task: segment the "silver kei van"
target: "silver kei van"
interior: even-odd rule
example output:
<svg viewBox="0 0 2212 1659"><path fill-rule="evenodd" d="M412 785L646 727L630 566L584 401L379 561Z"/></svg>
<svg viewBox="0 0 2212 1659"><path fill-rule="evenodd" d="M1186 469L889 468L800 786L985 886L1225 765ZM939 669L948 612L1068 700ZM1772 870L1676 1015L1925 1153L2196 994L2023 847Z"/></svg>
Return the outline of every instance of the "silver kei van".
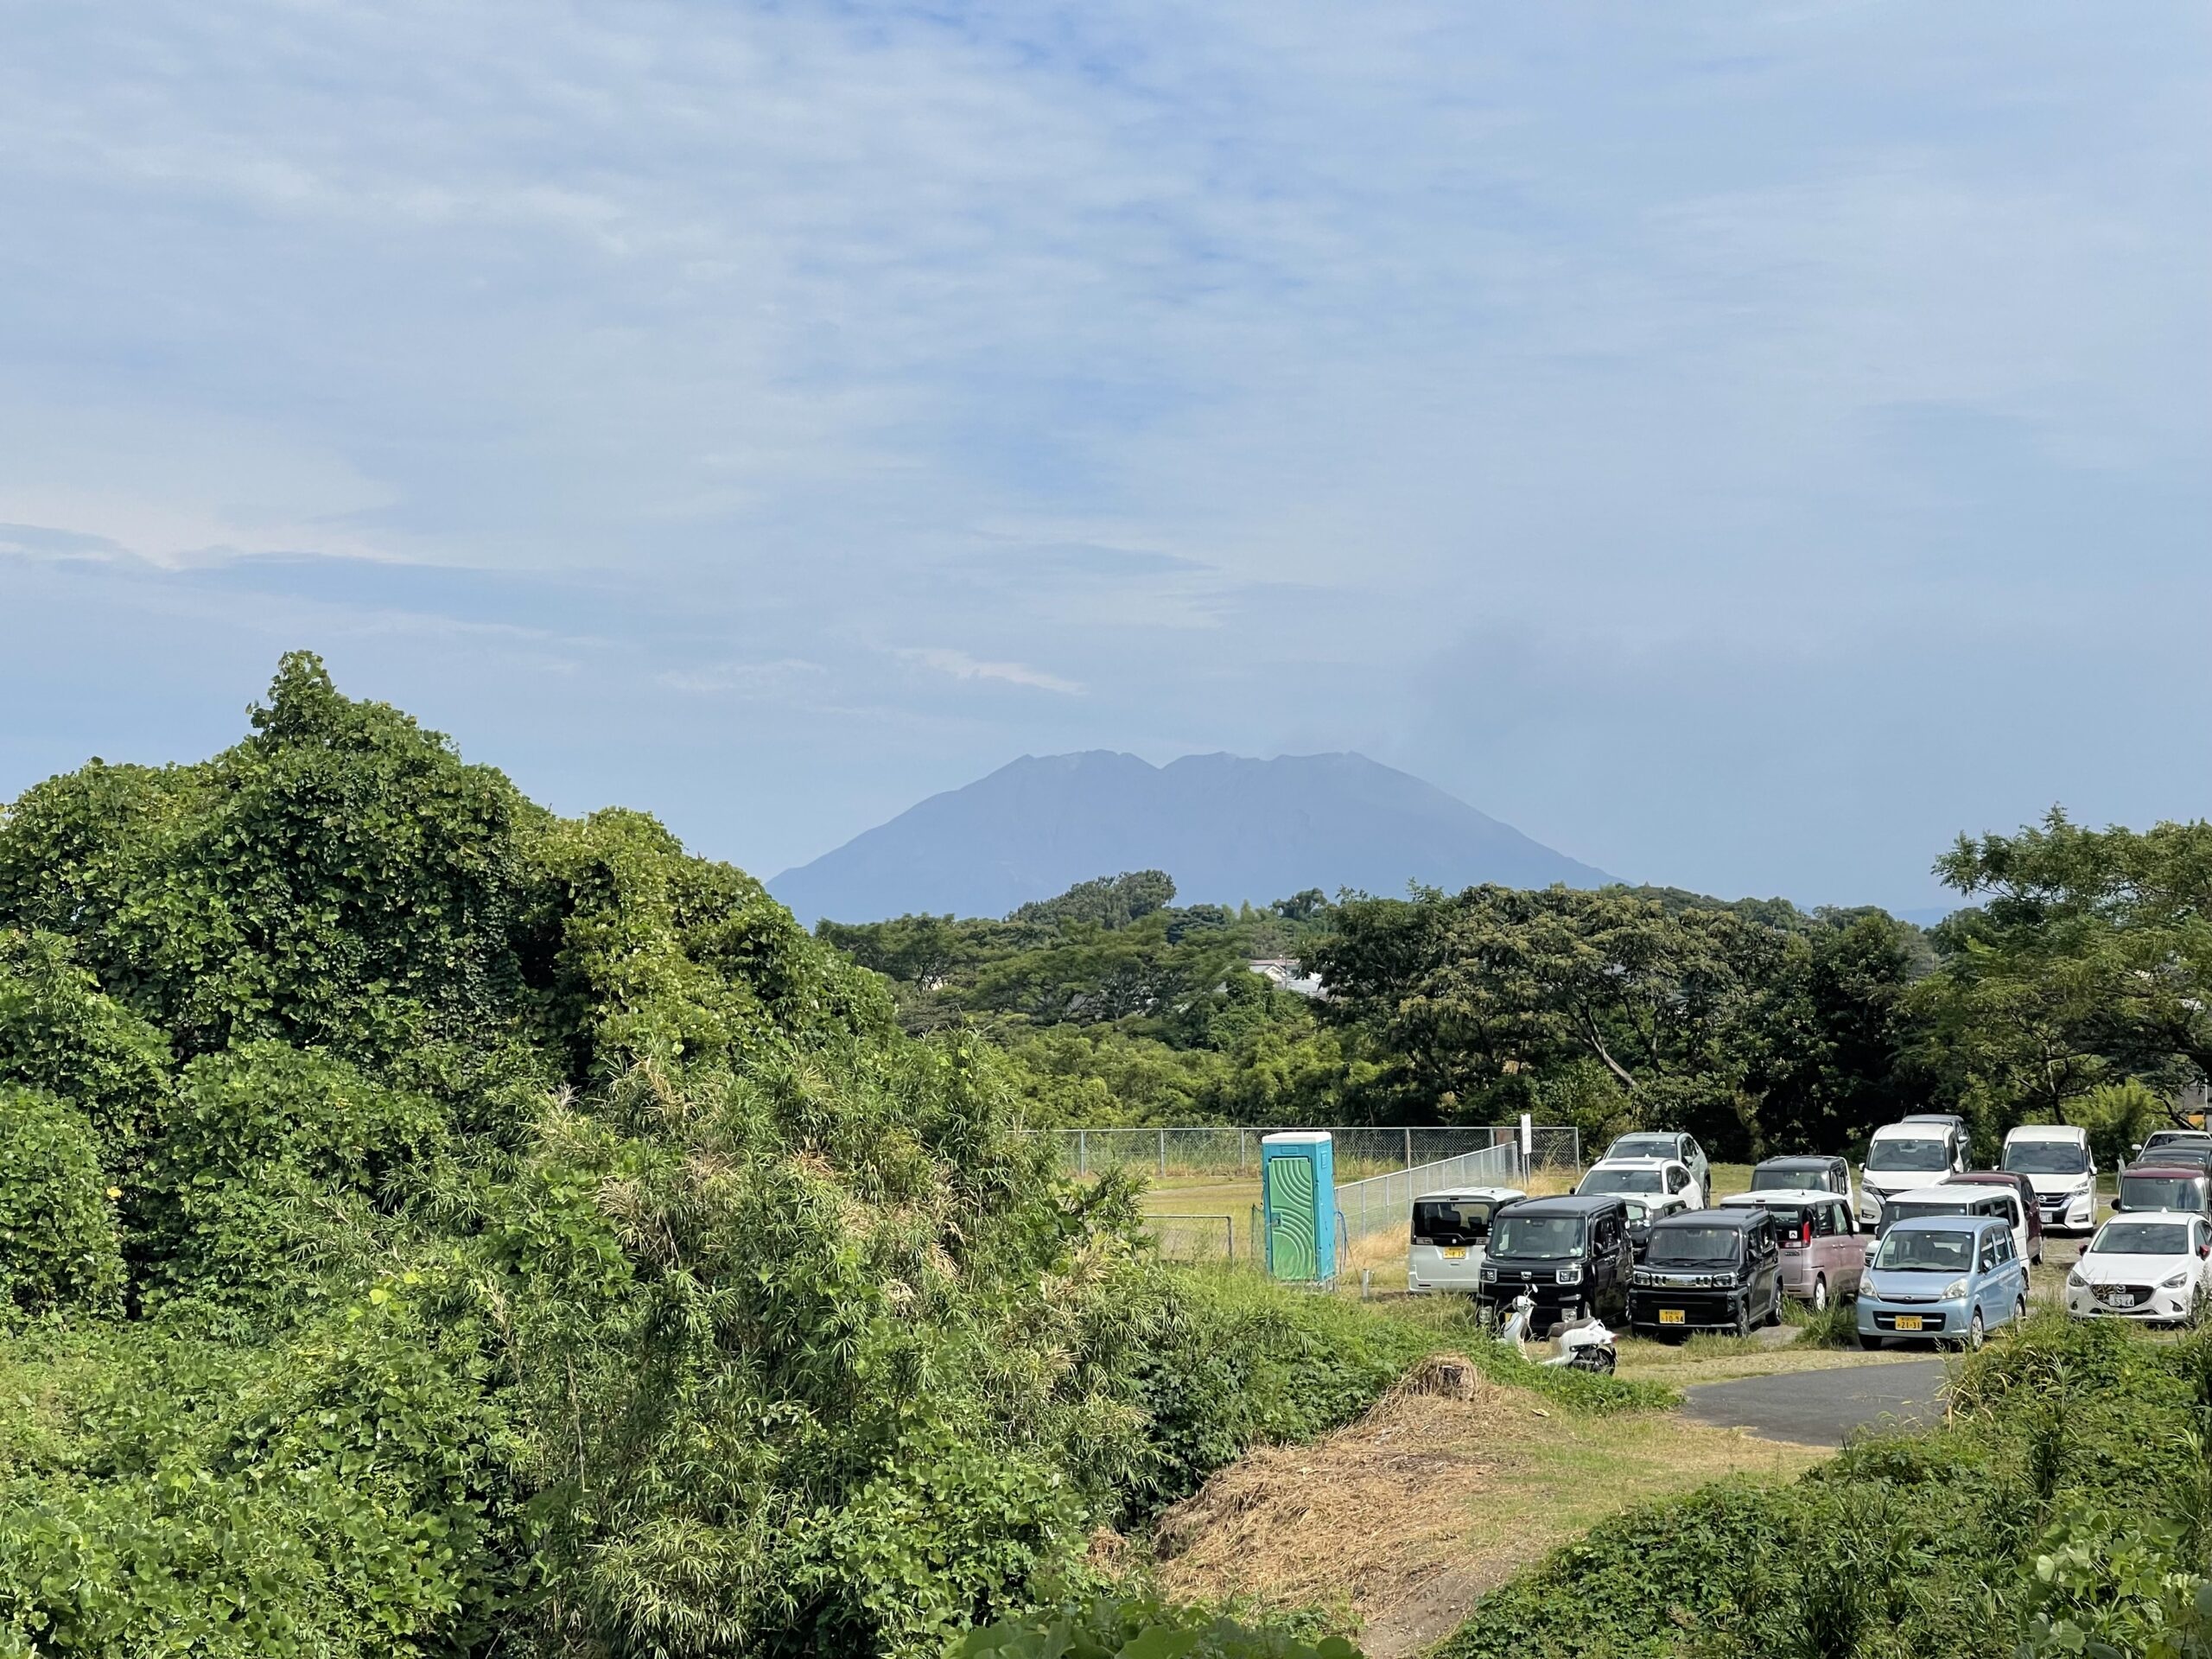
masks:
<svg viewBox="0 0 2212 1659"><path fill-rule="evenodd" d="M1500 1186L1468 1186L1422 1194L1413 1200L1408 1271L1409 1293L1477 1292L1480 1267L1486 1256L1492 1217L1501 1206L1527 1196L1521 1190Z"/></svg>

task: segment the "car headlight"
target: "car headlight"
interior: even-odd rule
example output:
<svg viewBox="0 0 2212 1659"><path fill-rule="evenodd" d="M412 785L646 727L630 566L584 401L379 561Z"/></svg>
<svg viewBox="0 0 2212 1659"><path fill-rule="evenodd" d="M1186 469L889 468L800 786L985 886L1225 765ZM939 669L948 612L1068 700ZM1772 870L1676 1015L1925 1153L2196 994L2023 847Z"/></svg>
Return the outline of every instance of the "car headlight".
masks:
<svg viewBox="0 0 2212 1659"><path fill-rule="evenodd" d="M1479 1282L1485 1284L1495 1284L1498 1277L1497 1268L1486 1263L1479 1268Z"/></svg>
<svg viewBox="0 0 2212 1659"><path fill-rule="evenodd" d="M1947 1287L1942 1294L1942 1300L1948 1300L1962 1299L1967 1293L1967 1281L1962 1278L1954 1281Z"/></svg>
<svg viewBox="0 0 2212 1659"><path fill-rule="evenodd" d="M2065 1282L2069 1288L2084 1289L2088 1288L2088 1282L2082 1274L2077 1268L2069 1269Z"/></svg>
<svg viewBox="0 0 2212 1659"><path fill-rule="evenodd" d="M2177 1289L2184 1285L2190 1276L2187 1269L2183 1269L2160 1281L2164 1289Z"/></svg>
<svg viewBox="0 0 2212 1659"><path fill-rule="evenodd" d="M1656 1274L1650 1271L1638 1268L1632 1273L1632 1284L1637 1287L1649 1287L1657 1282Z"/></svg>
<svg viewBox="0 0 2212 1659"><path fill-rule="evenodd" d="M1561 1285L1576 1285L1582 1281L1583 1269L1580 1263L1563 1266L1557 1270L1556 1281Z"/></svg>

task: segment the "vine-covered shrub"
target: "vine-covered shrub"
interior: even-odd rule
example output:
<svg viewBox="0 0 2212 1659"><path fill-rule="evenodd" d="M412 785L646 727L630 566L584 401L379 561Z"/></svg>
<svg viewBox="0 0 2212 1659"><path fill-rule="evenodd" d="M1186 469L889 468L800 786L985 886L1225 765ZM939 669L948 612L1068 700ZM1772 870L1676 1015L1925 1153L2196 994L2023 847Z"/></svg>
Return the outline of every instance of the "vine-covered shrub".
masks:
<svg viewBox="0 0 2212 1659"><path fill-rule="evenodd" d="M1092 1531L1144 1516L1253 1440L1312 1433L1362 1409L1421 1343L1320 1300L1180 1273L1149 1254L1129 1188L1058 1179L1044 1138L1019 1135L1020 1079L1004 1053L969 1038L902 1036L880 981L807 935L744 873L694 857L643 814L559 820L394 709L341 697L312 658L287 658L245 742L197 766L91 766L35 787L0 817L0 1078L38 1086L9 1094L0 1201L30 1243L0 1262L16 1306L47 1322L1 1342L0 1513L0 1655L914 1655L1086 1585Z"/></svg>
<svg viewBox="0 0 2212 1659"><path fill-rule="evenodd" d="M118 1304L124 1276L113 1206L100 1160L99 1139L82 1114L48 1094L16 1086L0 1084L0 1319L74 1312L95 1315L109 1313Z"/></svg>

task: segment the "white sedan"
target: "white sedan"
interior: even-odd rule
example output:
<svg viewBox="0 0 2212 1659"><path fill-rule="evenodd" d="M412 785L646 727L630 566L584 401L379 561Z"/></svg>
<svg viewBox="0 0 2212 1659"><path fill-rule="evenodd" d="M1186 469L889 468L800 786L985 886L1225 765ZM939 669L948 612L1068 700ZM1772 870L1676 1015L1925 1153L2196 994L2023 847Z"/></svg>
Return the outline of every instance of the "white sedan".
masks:
<svg viewBox="0 0 2212 1659"><path fill-rule="evenodd" d="M2131 1211L2106 1221L2065 1281L2068 1312L2076 1317L2113 1316L2151 1321L2182 1322L2196 1318L2212 1295L2212 1221L2201 1213L2179 1211Z"/></svg>

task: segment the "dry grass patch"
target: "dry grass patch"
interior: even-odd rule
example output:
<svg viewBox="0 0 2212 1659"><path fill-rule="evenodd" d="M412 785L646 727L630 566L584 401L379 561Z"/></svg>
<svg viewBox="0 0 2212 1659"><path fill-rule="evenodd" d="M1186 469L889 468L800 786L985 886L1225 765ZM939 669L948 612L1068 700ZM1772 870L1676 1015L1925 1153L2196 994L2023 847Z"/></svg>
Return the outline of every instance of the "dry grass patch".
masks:
<svg viewBox="0 0 2212 1659"><path fill-rule="evenodd" d="M1527 1391L1489 1383L1465 1359L1437 1355L1354 1424L1311 1446L1263 1448L1217 1474L1198 1493L1163 1516L1154 1538L1161 1587L1172 1599L1325 1609L1361 1638L1374 1659L1391 1659L1449 1632L1482 1593L1566 1539L1627 1505L1730 1474L1788 1478L1824 1454L1686 1422L1669 1412L1599 1416L1573 1414Z"/></svg>

